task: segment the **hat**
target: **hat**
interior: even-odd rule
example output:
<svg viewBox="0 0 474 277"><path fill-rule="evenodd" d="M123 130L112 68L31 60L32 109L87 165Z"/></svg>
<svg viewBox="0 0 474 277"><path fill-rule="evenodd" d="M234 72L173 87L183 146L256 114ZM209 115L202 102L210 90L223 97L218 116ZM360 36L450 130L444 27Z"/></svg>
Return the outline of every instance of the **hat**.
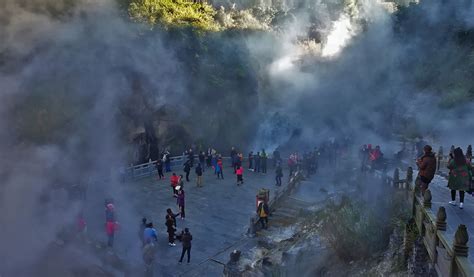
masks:
<svg viewBox="0 0 474 277"><path fill-rule="evenodd" d="M175 188L176 190L180 190L181 188L181 186L176 186Z"/></svg>

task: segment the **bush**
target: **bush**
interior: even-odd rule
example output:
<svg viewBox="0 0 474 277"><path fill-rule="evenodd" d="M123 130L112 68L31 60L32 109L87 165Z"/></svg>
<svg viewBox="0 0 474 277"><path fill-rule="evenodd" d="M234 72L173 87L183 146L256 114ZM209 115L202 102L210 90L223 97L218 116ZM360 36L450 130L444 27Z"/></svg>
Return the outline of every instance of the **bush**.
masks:
<svg viewBox="0 0 474 277"><path fill-rule="evenodd" d="M348 261L364 259L372 257L373 255L385 250L388 244L393 229L395 224L395 220L406 217L405 211L398 200L387 201L384 207L380 206L376 209L368 205L366 201L357 200L353 200L348 197L344 197L340 204L330 203L321 215L322 221L322 234L341 259Z"/></svg>
<svg viewBox="0 0 474 277"><path fill-rule="evenodd" d="M136 21L149 24L153 26L159 23L166 25L186 27L195 27L203 30L214 31L220 30L214 19L216 12L212 6L206 3L200 3L183 0L133 0L130 4L128 9L130 17Z"/></svg>

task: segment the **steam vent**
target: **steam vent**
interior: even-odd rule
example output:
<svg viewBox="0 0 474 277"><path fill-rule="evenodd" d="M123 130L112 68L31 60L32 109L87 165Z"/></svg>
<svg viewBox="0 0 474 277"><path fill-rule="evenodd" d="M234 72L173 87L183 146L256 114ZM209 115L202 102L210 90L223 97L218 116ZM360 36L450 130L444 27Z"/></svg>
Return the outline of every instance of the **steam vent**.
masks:
<svg viewBox="0 0 474 277"><path fill-rule="evenodd" d="M379 0L0 0L0 277L336 277L351 276L474 277L474 171L471 164L474 135L474 1Z"/></svg>

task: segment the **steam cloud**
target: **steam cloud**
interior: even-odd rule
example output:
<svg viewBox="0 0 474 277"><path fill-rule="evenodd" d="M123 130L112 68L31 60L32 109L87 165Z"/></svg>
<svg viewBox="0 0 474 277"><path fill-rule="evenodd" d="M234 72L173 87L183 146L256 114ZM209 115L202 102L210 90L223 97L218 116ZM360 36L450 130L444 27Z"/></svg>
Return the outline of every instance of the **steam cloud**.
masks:
<svg viewBox="0 0 474 277"><path fill-rule="evenodd" d="M425 58L426 47L441 42L449 33L448 29L435 32L428 28L420 29L420 36L401 36L395 32L393 17L374 1L353 1L343 9L333 9L329 1L316 1L309 13L301 3L285 3L296 16L285 24L281 32L245 36L245 49L239 58L257 65L246 74L256 74L259 84L234 81L243 87L242 97L250 98L242 110L255 109L245 115L233 113L226 115L227 107L241 104L217 99L201 99L199 104L189 103L202 96L190 90L205 91L207 87L192 86L187 75L185 48L167 43L161 30L150 32L125 20L113 1L3 0L0 4L0 140L2 186L0 190L0 268L6 272L15 272L35 264L63 226L72 223L76 214L82 207L69 201L64 190L51 190L52 186L77 183L84 180L112 177L112 183L118 179L109 170L127 163L127 145L123 143L127 133L166 107L175 108L174 119L178 122L196 115L198 126L189 132L216 141L216 137L229 143L254 141L253 147L272 149L296 137L312 145L330 136L351 136L357 141L382 143L396 140L393 134L407 129L412 124L446 144L467 144L469 131L474 127L474 120L467 120L473 107L470 102L448 111L438 107L442 97L419 91L414 81L412 69L420 56ZM417 28L421 22L432 28L460 19L467 28L473 28L472 14L474 7L470 1L453 3L429 3L420 5L420 18L409 18ZM463 56L455 42L446 43L438 58L440 76L451 73ZM210 127L215 123L195 111L201 109L230 117L227 121L233 133ZM308 35L310 27L317 25L323 43L301 42L300 37ZM119 193L114 187L104 185L90 188L99 198ZM226 55L233 56L233 48L239 39L219 37ZM137 109L124 110L124 103L133 103ZM245 90L258 90L256 96ZM124 118L124 113L139 122ZM139 218L130 213L129 218ZM199 78L209 77L203 73Z"/></svg>

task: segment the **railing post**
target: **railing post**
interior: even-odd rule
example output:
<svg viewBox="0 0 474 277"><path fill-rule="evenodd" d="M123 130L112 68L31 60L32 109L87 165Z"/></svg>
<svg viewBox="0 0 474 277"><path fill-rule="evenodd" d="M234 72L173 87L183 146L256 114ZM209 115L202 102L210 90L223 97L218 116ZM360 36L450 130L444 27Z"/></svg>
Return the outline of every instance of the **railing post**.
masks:
<svg viewBox="0 0 474 277"><path fill-rule="evenodd" d="M439 208L437 214L437 219L436 224L437 230L443 231L447 231L446 230L447 223L446 222L447 216L445 208L443 206Z"/></svg>
<svg viewBox="0 0 474 277"><path fill-rule="evenodd" d="M433 254L434 254L434 256L432 260L433 262L433 267L438 259L438 251L436 250L439 244L440 240L437 231L446 231L447 225L447 221L446 223L447 216L446 212L445 207L441 206L438 210L436 218L436 222L435 226L436 226L434 234L433 249L435 250Z"/></svg>
<svg viewBox="0 0 474 277"><path fill-rule="evenodd" d="M432 198L431 191L428 189L424 192L423 197L423 204L425 208L431 208L432 204Z"/></svg>
<svg viewBox="0 0 474 277"><path fill-rule="evenodd" d="M469 247L467 246L468 240L469 242L469 237L466 226L462 224L460 224L455 234L454 243L453 242L454 255L457 256L467 257L468 255Z"/></svg>

